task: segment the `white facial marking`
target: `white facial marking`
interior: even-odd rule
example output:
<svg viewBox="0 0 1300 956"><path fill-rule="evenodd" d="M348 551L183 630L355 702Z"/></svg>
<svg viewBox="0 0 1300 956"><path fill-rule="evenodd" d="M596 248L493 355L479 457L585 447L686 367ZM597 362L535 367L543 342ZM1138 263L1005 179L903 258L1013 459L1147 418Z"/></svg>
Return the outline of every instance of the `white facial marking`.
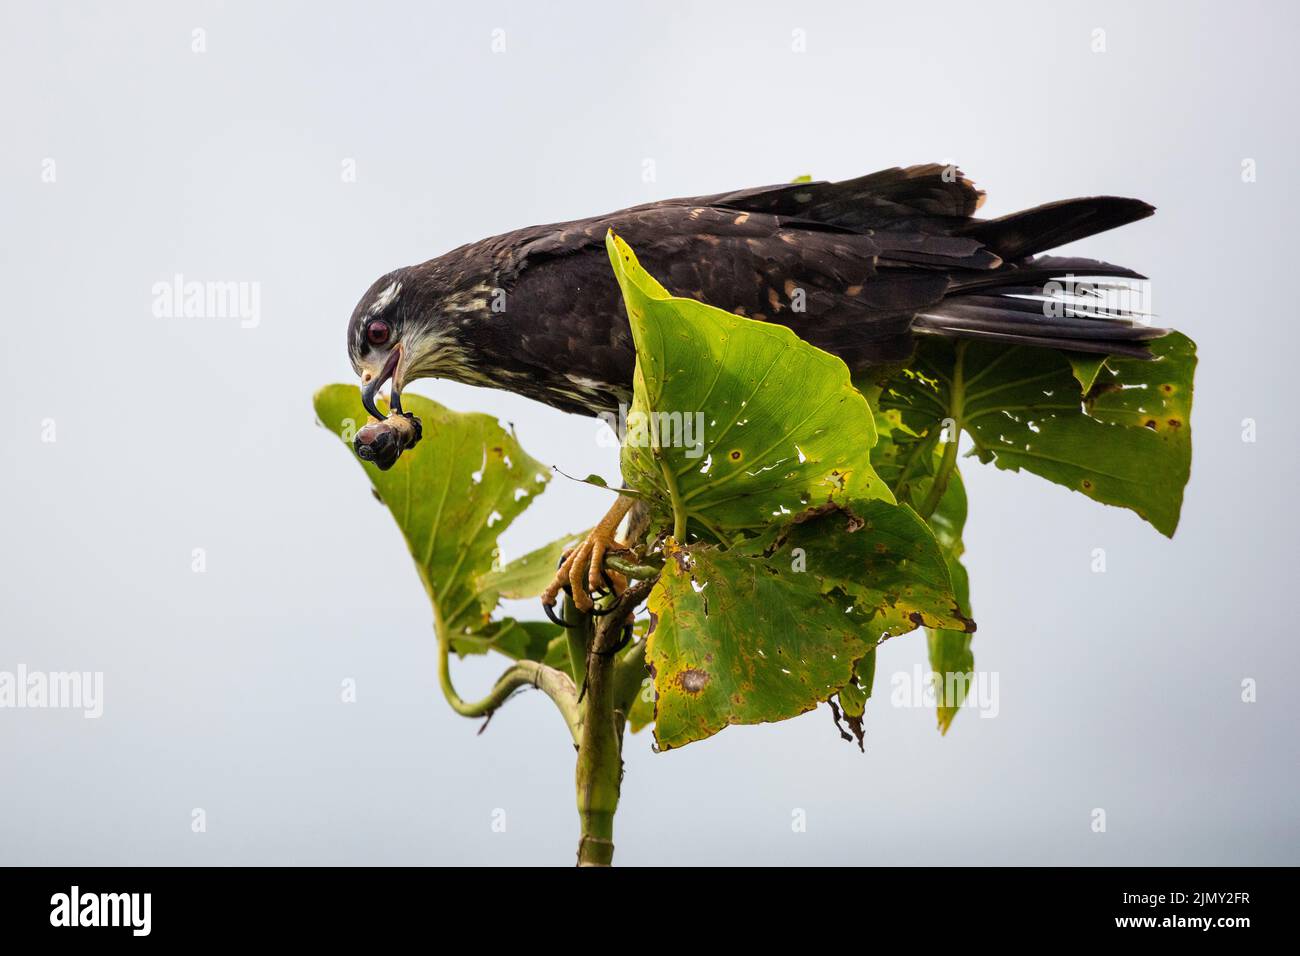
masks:
<svg viewBox="0 0 1300 956"><path fill-rule="evenodd" d="M400 282L394 281L381 291L369 311L369 315L375 315L383 311L394 301L401 291L401 286Z"/></svg>

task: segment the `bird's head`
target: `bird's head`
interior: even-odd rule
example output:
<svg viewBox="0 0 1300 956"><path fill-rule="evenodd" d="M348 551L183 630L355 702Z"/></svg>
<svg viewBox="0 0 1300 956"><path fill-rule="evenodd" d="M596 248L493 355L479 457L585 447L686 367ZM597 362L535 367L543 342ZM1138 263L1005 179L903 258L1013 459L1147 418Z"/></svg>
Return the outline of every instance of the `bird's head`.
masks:
<svg viewBox="0 0 1300 956"><path fill-rule="evenodd" d="M405 340L411 318L410 311L402 300L403 284L403 269L379 278L364 294L354 310L349 322L347 335L349 356L352 366L361 379L362 402L367 411L376 418L384 419L374 400L385 383L392 381L390 404L394 411L401 411L400 392L410 367L409 345Z"/></svg>
<svg viewBox="0 0 1300 956"><path fill-rule="evenodd" d="M471 311L466 306L467 297L447 290L438 273L424 266L402 268L381 277L362 296L350 318L347 335L349 358L360 379L363 405L372 416L383 419L374 401L384 384L391 382L389 405L394 412L401 413L400 391L413 380L430 376L458 378L467 361L469 353L453 314L464 323ZM482 303L476 299L470 304L476 308Z"/></svg>

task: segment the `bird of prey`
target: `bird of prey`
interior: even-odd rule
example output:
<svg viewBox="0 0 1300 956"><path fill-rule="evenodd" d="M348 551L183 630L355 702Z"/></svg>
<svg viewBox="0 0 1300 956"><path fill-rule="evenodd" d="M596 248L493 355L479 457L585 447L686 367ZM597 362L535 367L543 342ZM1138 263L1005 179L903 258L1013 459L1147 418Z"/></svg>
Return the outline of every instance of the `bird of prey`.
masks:
<svg viewBox="0 0 1300 956"><path fill-rule="evenodd" d="M1165 333L1127 313L1085 308L1044 309L1064 276L1144 278L1128 268L1082 258L1041 256L1048 249L1144 218L1155 210L1136 198L1094 197L1055 202L995 219L975 218L985 195L952 166L933 164L886 170L843 182L802 182L651 203L596 217L524 228L463 246L423 263L382 275L364 294L348 321L347 346L367 410L377 418L376 393L391 380L390 406L400 413L400 390L414 378L435 377L505 389L571 413L597 415L631 404L635 351L618 284L608 262L604 238L610 229L630 243L644 267L670 292L757 320L786 325L806 341L841 358L853 372L908 360L920 336L934 336L1126 356L1147 357L1146 342ZM553 604L561 586L571 586L575 605L588 611L603 579L602 560L632 502L622 497L587 540L568 555L543 603Z"/></svg>

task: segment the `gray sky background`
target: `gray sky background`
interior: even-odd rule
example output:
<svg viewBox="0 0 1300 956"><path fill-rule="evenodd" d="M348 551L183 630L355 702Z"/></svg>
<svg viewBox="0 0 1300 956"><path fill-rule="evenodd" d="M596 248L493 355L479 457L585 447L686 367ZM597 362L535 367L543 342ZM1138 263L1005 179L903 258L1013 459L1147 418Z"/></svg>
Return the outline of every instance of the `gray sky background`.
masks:
<svg viewBox="0 0 1300 956"><path fill-rule="evenodd" d="M1136 518L1035 478L967 465L977 667L999 674L999 716L963 712L942 739L930 710L889 706L889 679L926 659L919 632L883 648L865 756L838 740L826 710L653 755L648 734L631 738L617 833L618 863L1300 863L1295 720L1285 697L1300 665L1294 633L1297 307L1293 298L1298 8L1279 3L746 3L742 4L42 3L10 0L0 13L0 272L6 303L0 422L0 669L104 671L104 714L0 709L0 863L570 863L576 842L571 747L547 700L533 693L509 704L485 734L447 709L437 689L429 608L395 526L337 442L313 424L311 393L323 383L352 380L342 335L353 304L378 274L516 226L594 214L645 201L783 181L801 173L842 179L892 165L953 160L989 192L988 216L1079 194L1132 194L1160 207L1155 218L1082 243L1076 250L1148 272L1159 317L1199 342L1193 468L1178 535L1170 542ZM595 425L504 394L427 381L414 388L458 409L488 411L514 422L528 451L571 474L616 474L616 453L597 444ZM190 279L260 283L260 320L154 318L151 287L179 273ZM608 496L560 477L503 540L513 556L595 518ZM499 664L472 660L457 671L466 694L488 686ZM365 586L382 574L397 581L381 603ZM340 682L356 680L358 702L340 703ZM1107 549L1107 573L1089 570L1095 547ZM1258 681L1258 702L1240 701L1244 678ZM1106 809L1107 833L1091 832L1092 809ZM192 549L206 549L207 572L191 572ZM192 809L206 810L207 833L191 832ZM1242 419L1257 421L1258 441L1242 442ZM791 832L794 809L807 811L807 833ZM206 30L206 53L191 52L193 29ZM1256 160L1257 182L1242 182L1242 160ZM491 831L494 809L507 811L506 833ZM343 160L355 159L356 183L341 182ZM492 53L492 30L505 30L506 52Z"/></svg>

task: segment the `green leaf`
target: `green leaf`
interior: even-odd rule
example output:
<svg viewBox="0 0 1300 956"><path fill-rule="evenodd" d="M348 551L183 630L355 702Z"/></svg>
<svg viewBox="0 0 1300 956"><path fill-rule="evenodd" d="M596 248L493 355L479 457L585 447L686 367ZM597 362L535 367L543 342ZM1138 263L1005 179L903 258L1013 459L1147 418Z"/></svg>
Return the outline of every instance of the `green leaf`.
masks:
<svg viewBox="0 0 1300 956"><path fill-rule="evenodd" d="M1085 396L1093 386L1099 373L1107 360L1106 356L1077 353L1065 353L1071 366L1072 372L1082 391Z"/></svg>
<svg viewBox="0 0 1300 956"><path fill-rule="evenodd" d="M904 424L898 409L878 410L876 417L878 440L872 451L872 465L890 488L897 501L915 506L924 500L929 492L942 452L942 430L935 430L919 434ZM878 393L871 397L879 399Z"/></svg>
<svg viewBox="0 0 1300 956"><path fill-rule="evenodd" d="M509 563L499 570L491 572L483 577L482 582L484 587L496 590L503 599L526 599L539 596L555 577L556 568L564 552L582 541L589 532L585 531L566 536L543 546Z"/></svg>
<svg viewBox="0 0 1300 956"><path fill-rule="evenodd" d="M729 725L781 720L803 713L842 690L854 675L855 666L881 639L922 626L974 628L958 609L942 553L925 523L912 510L877 500L853 503L852 510L835 507L801 515L779 528L727 550L702 544L670 549L663 576L647 602L655 621L646 650L658 697L654 734L661 750L705 738Z"/></svg>
<svg viewBox="0 0 1300 956"><path fill-rule="evenodd" d="M974 657L971 645L972 633L939 628L927 628L928 654L932 672L939 675L940 686L936 687L937 721L941 734L945 734L963 703L974 674ZM967 513L967 499L960 473L954 470L944 494L930 522L945 558L956 599L963 614L971 616L968 574L961 561L964 550L962 535ZM950 679L949 674L963 676Z"/></svg>
<svg viewBox="0 0 1300 956"><path fill-rule="evenodd" d="M634 398L622 451L622 473L627 484L648 499L652 512L663 523L705 532L725 543L738 531L761 528L785 516L828 503L873 499L893 500L889 490L870 466L870 450L876 438L872 414L841 360L806 343L785 327L744 318L692 300L671 297L638 263L630 247L611 233L606 246L623 293L637 353Z"/></svg>
<svg viewBox="0 0 1300 956"><path fill-rule="evenodd" d="M926 436L919 436L902 422L897 409L878 413L877 424L880 437L873 453L873 463L901 501L923 500L930 492L933 480L943 456L942 436L937 430ZM964 550L962 535L967 515L968 503L960 472L954 465L946 487L928 521L944 556L960 610L969 618L972 614L967 573L960 560ZM927 628L927 643L932 671L941 675L974 673L974 657L971 648L972 635L968 631ZM937 695L937 716L940 732L945 734L965 699L968 681L953 680L951 697Z"/></svg>
<svg viewBox="0 0 1300 956"><path fill-rule="evenodd" d="M936 695L938 727L942 735L946 733L965 700L968 689L974 678L974 656L971 646L972 634L944 629L927 629L928 655L932 672L937 675ZM967 575L959 560L952 559L950 566L955 589L963 601L963 608L969 608Z"/></svg>
<svg viewBox="0 0 1300 956"><path fill-rule="evenodd" d="M1004 469L1028 471L1105 503L1131 509L1169 537L1176 530L1191 462L1190 416L1195 358L1195 344L1177 332L1151 342L1152 361L1110 356L1096 371L1094 382L1086 396L1065 352L978 342L925 341L911 366L885 384L880 400L882 409L899 412L901 422L917 435L931 436L945 419L955 420L973 439L977 456Z"/></svg>
<svg viewBox="0 0 1300 956"><path fill-rule="evenodd" d="M540 659L542 663L568 674L571 679L575 679L572 664L568 639L562 628L557 628L558 634L550 640L545 653Z"/></svg>
<svg viewBox="0 0 1300 956"><path fill-rule="evenodd" d="M530 660L541 661L546 659L552 643L558 638L563 639L563 629L547 621L519 621L512 618L507 618L499 621L492 621L481 629L472 633L458 635L452 639L451 646L459 655L480 654L495 651L515 660Z"/></svg>
<svg viewBox="0 0 1300 956"><path fill-rule="evenodd" d="M544 653L548 639L544 624L489 620L502 591L492 580L491 570L497 557L497 538L545 487L550 477L546 468L522 450L514 436L489 415L456 413L424 397L407 393L403 405L423 421L424 439L386 472L354 456L349 439L368 419L355 386L333 385L319 390L314 401L317 417L324 426L344 440L348 455L364 469L378 497L390 510L406 540L432 604L436 629L462 653L492 648L512 657ZM370 570L386 567L380 560Z"/></svg>
<svg viewBox="0 0 1300 956"><path fill-rule="evenodd" d="M656 702L653 678L646 677L643 681L640 689L634 698L628 713L627 722L628 731L635 734L654 723Z"/></svg>
<svg viewBox="0 0 1300 956"><path fill-rule="evenodd" d="M871 634L883 637L896 636L923 625L973 631L976 625L962 614L952 590L942 550L930 528L911 508L878 501L855 502L847 508L829 507L799 515L786 525L773 529L733 550L739 554L763 558L777 566L799 569L816 579L823 594L843 593L853 598L854 609L869 616Z"/></svg>
<svg viewBox="0 0 1300 956"><path fill-rule="evenodd" d="M955 465L946 488L934 512L930 517L929 524L946 557L960 558L964 551L962 537L968 511L968 501L963 481L959 470Z"/></svg>
<svg viewBox="0 0 1300 956"><path fill-rule="evenodd" d="M836 725L842 739L851 742L856 741L860 750L865 750L865 731L864 726L865 704L872 694L877 655L876 649L872 648L855 666L854 677L840 689L831 705ZM846 732L840 722L841 716L850 730Z"/></svg>
<svg viewBox="0 0 1300 956"><path fill-rule="evenodd" d="M860 719L865 714L865 705L871 694L870 682L863 686L863 673L869 671L874 678L874 664L876 653L872 648L859 663L854 678L840 689L837 696L840 706L847 717Z"/></svg>

